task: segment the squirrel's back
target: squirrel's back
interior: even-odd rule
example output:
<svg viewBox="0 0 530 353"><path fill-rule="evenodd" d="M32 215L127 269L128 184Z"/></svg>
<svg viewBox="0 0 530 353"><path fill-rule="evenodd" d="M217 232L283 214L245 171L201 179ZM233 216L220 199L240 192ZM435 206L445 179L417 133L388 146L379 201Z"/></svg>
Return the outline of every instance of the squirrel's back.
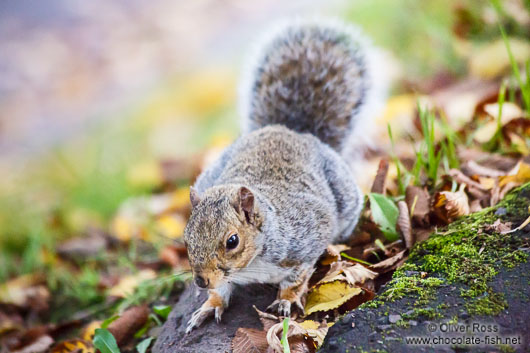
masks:
<svg viewBox="0 0 530 353"><path fill-rule="evenodd" d="M376 78L372 69L373 61L370 46L358 30L335 22L309 21L294 21L282 26L273 34L272 39L267 40L254 60L243 86L242 111L244 132L249 132L271 124L281 124L295 131L303 133L307 132L314 135L337 151L342 152L356 142L359 132L366 133L364 126L371 126L374 122L362 123L366 119L368 103L377 92Z"/></svg>

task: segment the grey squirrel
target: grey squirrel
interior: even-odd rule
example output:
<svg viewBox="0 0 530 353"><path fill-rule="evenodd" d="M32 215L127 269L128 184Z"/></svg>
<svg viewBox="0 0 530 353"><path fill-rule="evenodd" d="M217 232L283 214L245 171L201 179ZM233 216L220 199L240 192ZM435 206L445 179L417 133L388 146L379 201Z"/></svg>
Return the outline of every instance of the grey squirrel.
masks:
<svg viewBox="0 0 530 353"><path fill-rule="evenodd" d="M243 133L220 157L199 176L190 192L192 212L185 229L184 236L195 281L198 286L209 289L209 298L192 316L188 323L187 333L213 315L218 323L230 299L230 295L235 286L251 283L271 283L279 286L277 299L267 308L289 317L293 305L303 312L301 298L316 262L329 244L346 240L356 226L363 204L363 196L354 179L352 171L344 157L364 134L362 126L367 121L366 105L374 89L374 73L370 68L370 47L359 32L345 25L318 21L295 21L284 26L266 42L253 65L243 93Z"/></svg>

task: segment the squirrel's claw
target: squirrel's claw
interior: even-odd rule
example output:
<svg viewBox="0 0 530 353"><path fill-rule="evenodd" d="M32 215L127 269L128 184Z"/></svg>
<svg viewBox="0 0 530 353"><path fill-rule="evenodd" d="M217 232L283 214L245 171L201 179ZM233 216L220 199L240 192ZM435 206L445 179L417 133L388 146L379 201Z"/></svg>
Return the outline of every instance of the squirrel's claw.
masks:
<svg viewBox="0 0 530 353"><path fill-rule="evenodd" d="M191 318L188 322L188 324L186 330L186 334L188 334L195 328L200 326L204 321L207 318L214 312L214 308L210 307L205 308L204 306L200 306L202 307L200 308L193 313ZM216 312L216 320L217 318L217 310L215 310Z"/></svg>
<svg viewBox="0 0 530 353"><path fill-rule="evenodd" d="M215 319L218 324L221 322L221 317L224 311L224 307L220 306L219 306L215 308Z"/></svg>
<svg viewBox="0 0 530 353"><path fill-rule="evenodd" d="M274 312L278 313L278 315L286 317L289 317L291 312L291 304L288 300L282 299L276 299L272 304L267 307L267 311Z"/></svg>

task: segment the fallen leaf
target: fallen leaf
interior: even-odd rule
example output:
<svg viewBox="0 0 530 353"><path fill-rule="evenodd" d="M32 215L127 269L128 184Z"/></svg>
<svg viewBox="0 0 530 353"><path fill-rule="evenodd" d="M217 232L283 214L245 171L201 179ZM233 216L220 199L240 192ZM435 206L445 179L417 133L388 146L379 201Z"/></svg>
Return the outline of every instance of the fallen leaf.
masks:
<svg viewBox="0 0 530 353"><path fill-rule="evenodd" d="M273 326L267 331L266 338L268 345L276 352L283 353L284 351L283 347L280 340L279 336L283 331L283 327L285 325L281 322ZM288 320L288 328L287 337L290 346L294 344L299 345L300 342L295 342L290 338L297 336L301 336L306 335L307 331L296 322L292 320ZM309 352L309 347L299 346L301 347L297 347L297 352Z"/></svg>
<svg viewBox="0 0 530 353"><path fill-rule="evenodd" d="M185 226L185 219L181 215L177 214L170 215L164 215L159 218L155 223L155 229L163 236L172 239L180 238L183 234Z"/></svg>
<svg viewBox="0 0 530 353"><path fill-rule="evenodd" d="M348 283L352 285L365 283L364 282L369 279L374 279L378 274L372 271L360 264L355 264L353 265L349 262L343 261L339 261L332 263L327 275L318 282L317 286L326 283L336 281L343 281Z"/></svg>
<svg viewBox="0 0 530 353"><path fill-rule="evenodd" d="M391 271L392 271L399 267L406 259L406 251L408 250L403 250L395 255L384 260L374 265L370 266L370 270L371 269L381 274Z"/></svg>
<svg viewBox="0 0 530 353"><path fill-rule="evenodd" d="M502 106L502 110L501 123L503 125L507 123L513 119L519 118L524 116L524 112L517 104L510 102L503 102ZM499 121L498 120L499 114L499 102L487 104L484 107L485 112L494 118L495 122Z"/></svg>
<svg viewBox="0 0 530 353"><path fill-rule="evenodd" d="M325 257L321 260L321 264L324 265L328 265L334 262L341 260L341 256L340 253L349 249L350 249L350 247L346 245L342 244L330 244L327 248Z"/></svg>
<svg viewBox="0 0 530 353"><path fill-rule="evenodd" d="M412 213L411 217L412 217L413 222L421 226L429 223L430 203L430 196L427 190L423 188L416 186L408 186L406 189L405 198L408 208Z"/></svg>
<svg viewBox="0 0 530 353"><path fill-rule="evenodd" d="M47 351L53 343L53 338L45 334L38 337L30 343L11 351L11 353L39 353Z"/></svg>
<svg viewBox="0 0 530 353"><path fill-rule="evenodd" d="M398 204L399 214L398 218L397 225L403 237L406 249L410 249L414 243L414 240L412 234L412 230L408 207L405 201L399 201Z"/></svg>
<svg viewBox="0 0 530 353"><path fill-rule="evenodd" d="M268 331L272 326L276 324L280 321L279 317L269 313L260 311L257 307L253 305L253 307L257 313L265 331Z"/></svg>
<svg viewBox="0 0 530 353"><path fill-rule="evenodd" d="M91 341L88 341L80 339L71 339L73 340L63 341L54 346L50 353L95 353L95 349Z"/></svg>
<svg viewBox="0 0 530 353"><path fill-rule="evenodd" d="M489 232L494 232L504 234L511 230L512 223L510 222L503 222L499 219L497 219L494 223L489 225L485 225L485 230Z"/></svg>
<svg viewBox="0 0 530 353"><path fill-rule="evenodd" d="M79 260L95 256L105 250L108 244L106 237L100 232L91 232L85 236L73 238L58 246L57 253L62 257L74 260Z"/></svg>
<svg viewBox="0 0 530 353"><path fill-rule="evenodd" d="M529 181L530 181L530 165L522 162L519 162L512 170L509 175L503 176L499 178L499 186L502 187L511 182L515 184L520 185Z"/></svg>
<svg viewBox="0 0 530 353"><path fill-rule="evenodd" d="M317 348L321 346L326 336L329 329L329 325L320 325L319 323L312 320L306 320L298 324L306 330L306 335L311 337L317 344Z"/></svg>
<svg viewBox="0 0 530 353"><path fill-rule="evenodd" d="M267 340L267 333L268 332L250 328L238 328L236 332L235 336L232 341L232 353L266 353L269 346Z"/></svg>
<svg viewBox="0 0 530 353"><path fill-rule="evenodd" d="M121 353L118 347L115 339L111 333L106 329L98 328L100 329L96 329L95 336L94 335L93 345L102 353Z"/></svg>
<svg viewBox="0 0 530 353"><path fill-rule="evenodd" d="M342 281L331 282L322 284L312 289L308 295L305 307L306 316L318 311L327 311L335 309L339 307L353 297L362 293L362 288L354 287Z"/></svg>
<svg viewBox="0 0 530 353"><path fill-rule="evenodd" d="M436 215L447 224L461 216L468 215L470 212L468 197L464 191L466 184L461 184L459 190L455 192L446 191L438 192L434 195L433 204L433 208Z"/></svg>
<svg viewBox="0 0 530 353"><path fill-rule="evenodd" d="M386 159L381 159L381 160L378 167L377 173L372 185L371 192L374 193L384 194L385 192L385 183L388 172L389 166L388 160Z"/></svg>
<svg viewBox="0 0 530 353"><path fill-rule="evenodd" d="M112 288L109 292L110 296L120 297L124 298L133 293L136 288L140 283L144 281L149 280L156 278L156 272L150 269L144 269L135 274L131 275L125 276L119 281L117 285Z"/></svg>
<svg viewBox="0 0 530 353"><path fill-rule="evenodd" d="M479 164L473 160L469 160L462 164L461 169L467 176L478 175L488 177L495 178L506 175L506 172L499 170L483 166Z"/></svg>
<svg viewBox="0 0 530 353"><path fill-rule="evenodd" d="M393 241L399 238L396 229L396 224L398 216L398 210L396 206L393 201L389 198L381 194L374 193L370 193L369 195L370 204L370 208L372 212L372 217L375 223L379 226L381 230L389 241Z"/></svg>
<svg viewBox="0 0 530 353"><path fill-rule="evenodd" d="M30 307L38 312L48 309L48 302L50 298L50 294L46 286L42 284L43 282L41 276L29 274L18 277L0 285L0 303L13 304L18 306L27 308Z"/></svg>
<svg viewBox="0 0 530 353"><path fill-rule="evenodd" d="M503 40L499 38L499 40L489 42L474 52L469 61L469 68L472 75L476 77L480 77L486 79L492 79L510 70L511 66L510 60L507 53L505 44ZM509 40L511 51L515 61L518 63L523 63L530 58L530 44L526 41L510 38Z"/></svg>
<svg viewBox="0 0 530 353"><path fill-rule="evenodd" d="M134 335L147 321L149 314L149 310L147 306L136 306L128 309L108 326L108 330L114 337L118 345L121 346L128 342Z"/></svg>
<svg viewBox="0 0 530 353"><path fill-rule="evenodd" d="M154 337L148 337L140 342L136 347L138 353L146 353Z"/></svg>
<svg viewBox="0 0 530 353"><path fill-rule="evenodd" d="M97 321L93 321L86 326L83 330L81 336L82 339L86 341L90 341L91 342L94 336L95 332L96 329L101 328L102 321L98 320Z"/></svg>

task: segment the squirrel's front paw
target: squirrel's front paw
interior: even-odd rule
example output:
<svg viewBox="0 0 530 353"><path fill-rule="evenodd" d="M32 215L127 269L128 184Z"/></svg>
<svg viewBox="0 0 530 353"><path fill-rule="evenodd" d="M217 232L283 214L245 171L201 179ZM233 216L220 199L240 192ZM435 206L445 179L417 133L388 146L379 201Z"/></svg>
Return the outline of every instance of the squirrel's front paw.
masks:
<svg viewBox="0 0 530 353"><path fill-rule="evenodd" d="M298 309L299 309L300 313L304 314L304 310L303 306L298 298L295 299L292 304L289 300L283 299L276 299L272 304L268 306L266 310L272 312L274 312L281 316L288 317L290 316L291 312L291 307L293 303Z"/></svg>
<svg viewBox="0 0 530 353"><path fill-rule="evenodd" d="M220 306L212 307L208 305L204 305L193 313L191 318L188 323L186 330L187 335L195 328L199 327L207 318L213 314L217 323L220 323L222 314L224 311L224 307Z"/></svg>

